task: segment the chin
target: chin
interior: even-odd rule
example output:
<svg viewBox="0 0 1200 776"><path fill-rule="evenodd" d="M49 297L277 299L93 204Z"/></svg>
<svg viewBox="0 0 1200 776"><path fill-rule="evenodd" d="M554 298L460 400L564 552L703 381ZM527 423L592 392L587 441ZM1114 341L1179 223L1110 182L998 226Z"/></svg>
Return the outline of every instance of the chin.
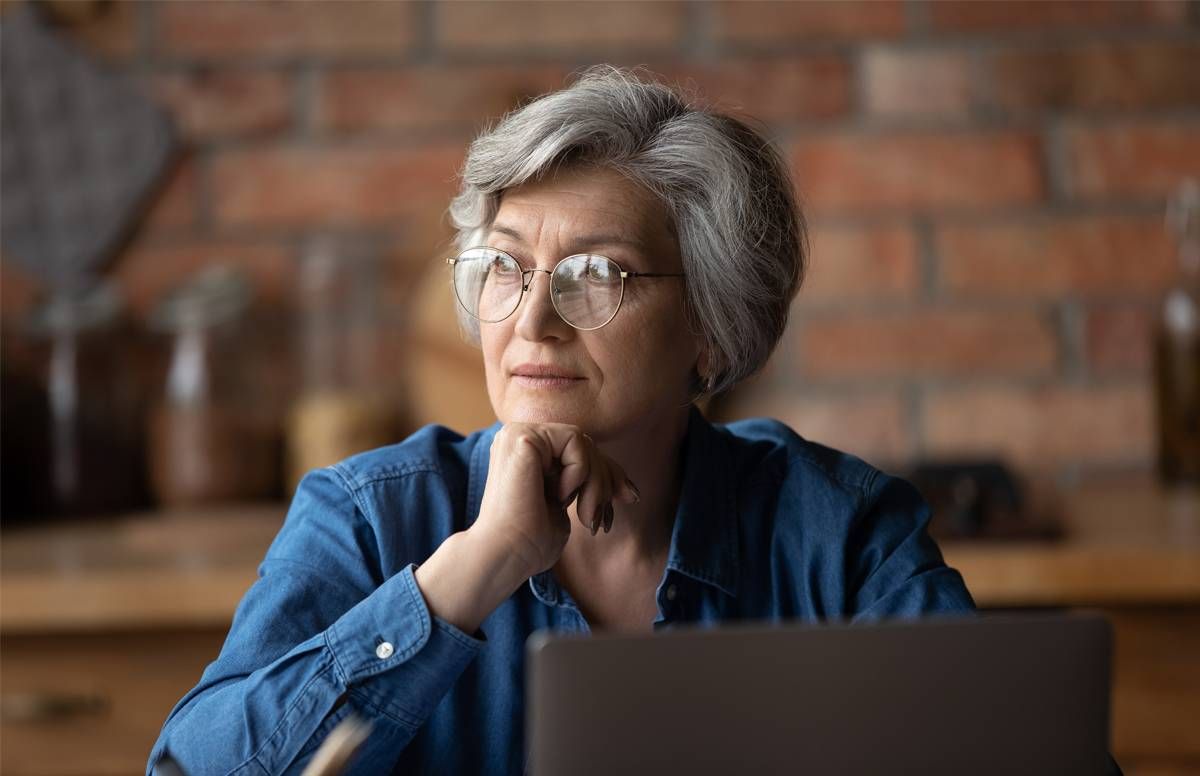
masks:
<svg viewBox="0 0 1200 776"><path fill-rule="evenodd" d="M502 415L498 413L498 417L505 422L542 423L559 423L573 425L579 427L586 432L590 431L592 423L592 415L574 407L558 405L552 402L539 402L523 401L511 407Z"/></svg>

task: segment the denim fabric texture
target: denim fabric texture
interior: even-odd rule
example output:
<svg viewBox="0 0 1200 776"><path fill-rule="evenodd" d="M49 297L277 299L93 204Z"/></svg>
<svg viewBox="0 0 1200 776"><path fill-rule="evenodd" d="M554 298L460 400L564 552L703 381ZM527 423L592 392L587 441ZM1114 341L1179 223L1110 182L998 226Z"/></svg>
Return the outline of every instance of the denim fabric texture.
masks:
<svg viewBox="0 0 1200 776"><path fill-rule="evenodd" d="M467 529L478 516L496 424L465 438L441 426L427 426L399 444L364 453L306 475L250 589L239 604L226 643L192 690L172 709L149 759L148 773L165 751L189 774L298 774L329 731L350 712L371 720L374 729L350 769L355 774L410 773L516 774L524 771L524 650L526 638L540 628L587 633L590 625L550 570L530 578L470 635L429 613L413 572L450 534ZM682 451L685 474L666 567L657 591L659 612L653 628L752 620L861 621L970 613L975 607L959 573L947 566L926 531L929 510L914 487L855 458L805 440L778 421L759 419L714 426L693 408Z"/></svg>

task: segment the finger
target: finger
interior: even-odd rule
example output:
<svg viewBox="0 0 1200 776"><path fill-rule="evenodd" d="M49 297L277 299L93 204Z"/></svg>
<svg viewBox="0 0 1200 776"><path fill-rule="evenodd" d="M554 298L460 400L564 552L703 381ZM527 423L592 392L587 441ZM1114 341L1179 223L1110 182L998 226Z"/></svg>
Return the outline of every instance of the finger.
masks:
<svg viewBox="0 0 1200 776"><path fill-rule="evenodd" d="M613 484L612 489L615 498L626 504L636 503L640 501L640 492L619 464L609 458L608 464L610 471L611 480Z"/></svg>
<svg viewBox="0 0 1200 776"><path fill-rule="evenodd" d="M608 468L599 451L592 449L593 461L588 478L577 504L577 515L580 521L593 535L601 528L607 505L611 498L611 485Z"/></svg>
<svg viewBox="0 0 1200 776"><path fill-rule="evenodd" d="M561 502L568 504L582 493L582 487L590 476L595 460L590 443L577 428L563 424L543 424L538 428L559 468L558 475L557 494Z"/></svg>
<svg viewBox="0 0 1200 776"><path fill-rule="evenodd" d="M598 530L602 528L606 533L610 530L614 512L612 502L614 495L614 481L611 467L603 466L603 497L597 513L595 525Z"/></svg>

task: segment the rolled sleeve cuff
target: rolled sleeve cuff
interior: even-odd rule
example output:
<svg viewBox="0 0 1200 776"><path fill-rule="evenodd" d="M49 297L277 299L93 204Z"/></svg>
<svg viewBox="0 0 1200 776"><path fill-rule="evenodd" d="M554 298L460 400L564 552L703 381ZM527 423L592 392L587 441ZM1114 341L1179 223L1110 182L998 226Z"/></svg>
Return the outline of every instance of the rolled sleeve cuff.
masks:
<svg viewBox="0 0 1200 776"><path fill-rule="evenodd" d="M486 644L486 636L480 631L477 639L431 613L415 579L416 564L409 564L345 614L326 631L326 642L346 689L360 689L373 704L412 724L421 725L460 675Z"/></svg>

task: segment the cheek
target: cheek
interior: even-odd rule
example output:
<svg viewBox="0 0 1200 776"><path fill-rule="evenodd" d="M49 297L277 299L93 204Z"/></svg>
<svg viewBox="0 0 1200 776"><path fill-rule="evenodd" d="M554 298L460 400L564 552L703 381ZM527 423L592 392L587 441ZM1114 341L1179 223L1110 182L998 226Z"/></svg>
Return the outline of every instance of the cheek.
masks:
<svg viewBox="0 0 1200 776"><path fill-rule="evenodd" d="M503 336L503 331L496 325L481 328L480 342L485 371L486 380L489 393L493 394L502 387L504 381L500 379L502 359L507 338Z"/></svg>
<svg viewBox="0 0 1200 776"><path fill-rule="evenodd" d="M698 354L693 340L687 333L686 323L672 316L664 316L658 323L623 327L613 341L620 343L619 348L610 349L605 355L606 372L618 377L627 390L643 393L672 393L677 389L686 392L691 371Z"/></svg>

